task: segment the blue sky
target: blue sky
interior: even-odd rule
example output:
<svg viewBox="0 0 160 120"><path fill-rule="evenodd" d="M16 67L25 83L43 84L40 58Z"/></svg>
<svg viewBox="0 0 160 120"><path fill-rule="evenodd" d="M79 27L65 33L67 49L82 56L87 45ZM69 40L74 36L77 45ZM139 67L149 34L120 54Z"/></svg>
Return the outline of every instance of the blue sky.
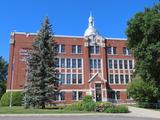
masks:
<svg viewBox="0 0 160 120"><path fill-rule="evenodd" d="M151 7L159 1L157 0L1 0L0 3L0 56L3 56L8 62L9 58L9 46L10 32L14 31L21 32L36 32L40 29L42 21L46 15L49 16L50 21L53 27L54 34L69 35L74 35L83 36L84 32L88 25L88 17L91 10L95 21L95 26L102 36L107 37L126 38L125 34L125 30L127 26L127 21L136 13L144 10L145 7Z"/></svg>

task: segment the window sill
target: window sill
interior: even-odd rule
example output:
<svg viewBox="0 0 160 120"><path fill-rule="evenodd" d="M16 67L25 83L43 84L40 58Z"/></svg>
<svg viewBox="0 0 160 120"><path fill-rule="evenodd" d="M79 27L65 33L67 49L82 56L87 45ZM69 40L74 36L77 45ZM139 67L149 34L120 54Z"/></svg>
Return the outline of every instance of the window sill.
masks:
<svg viewBox="0 0 160 120"><path fill-rule="evenodd" d="M72 55L77 55L82 54L84 53L72 53Z"/></svg>

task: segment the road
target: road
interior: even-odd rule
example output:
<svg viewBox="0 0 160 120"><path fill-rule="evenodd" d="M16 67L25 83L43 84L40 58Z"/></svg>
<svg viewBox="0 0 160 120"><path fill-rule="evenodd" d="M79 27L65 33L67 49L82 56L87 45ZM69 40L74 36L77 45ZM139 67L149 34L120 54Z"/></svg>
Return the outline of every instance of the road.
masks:
<svg viewBox="0 0 160 120"><path fill-rule="evenodd" d="M2 116L1 115L0 120L160 120L158 119L152 118L136 117L123 116L111 115L87 115L81 116L83 115L77 116L79 115L75 116L67 116L61 115L63 116Z"/></svg>

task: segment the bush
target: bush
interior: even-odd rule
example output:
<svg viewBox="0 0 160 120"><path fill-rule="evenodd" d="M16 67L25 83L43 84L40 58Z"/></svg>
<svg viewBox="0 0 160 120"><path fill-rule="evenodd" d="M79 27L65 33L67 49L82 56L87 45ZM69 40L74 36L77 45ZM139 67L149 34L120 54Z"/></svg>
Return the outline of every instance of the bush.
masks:
<svg viewBox="0 0 160 120"><path fill-rule="evenodd" d="M141 105L141 106L148 107L153 107L148 105L150 104L148 103L157 103L160 95L159 92L158 88L157 88L155 83L151 81L144 81L141 77L137 76L136 76L131 83L129 83L127 87L127 91L130 97L131 97L136 101L139 103L146 103Z"/></svg>
<svg viewBox="0 0 160 120"><path fill-rule="evenodd" d="M70 105L66 106L65 110L74 111L95 111L95 109L96 103L93 101L91 96L85 96L82 101L80 101L73 103Z"/></svg>
<svg viewBox="0 0 160 120"><path fill-rule="evenodd" d="M100 112L104 112L104 110L108 108L113 106L114 105L110 102L96 102L96 104L95 111Z"/></svg>
<svg viewBox="0 0 160 120"><path fill-rule="evenodd" d="M12 106L21 106L23 96L22 92L18 91L14 92L12 92ZM4 93L0 101L0 105L3 106L9 106L10 102L10 95L11 93L10 92L6 92L5 95Z"/></svg>
<svg viewBox="0 0 160 120"><path fill-rule="evenodd" d="M82 104L84 111L95 111L96 104L93 100L92 102L85 102L87 103L83 102L82 103L84 104Z"/></svg>
<svg viewBox="0 0 160 120"><path fill-rule="evenodd" d="M83 104L82 101L77 101L79 102L72 103L71 105L67 105L64 109L68 111L83 111L84 109L82 105Z"/></svg>
<svg viewBox="0 0 160 120"><path fill-rule="evenodd" d="M104 110L104 112L109 113L128 113L129 111L127 106L122 105L114 106L116 105L109 107Z"/></svg>
<svg viewBox="0 0 160 120"><path fill-rule="evenodd" d="M93 101L92 96L88 95L86 96L81 100L86 103L91 102Z"/></svg>

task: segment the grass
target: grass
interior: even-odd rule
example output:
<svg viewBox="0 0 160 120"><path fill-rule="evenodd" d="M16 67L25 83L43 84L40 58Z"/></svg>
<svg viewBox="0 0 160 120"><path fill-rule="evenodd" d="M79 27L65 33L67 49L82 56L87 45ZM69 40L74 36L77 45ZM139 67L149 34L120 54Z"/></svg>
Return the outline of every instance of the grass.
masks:
<svg viewBox="0 0 160 120"><path fill-rule="evenodd" d="M53 109L34 109L32 108L28 109L24 109L24 107L19 106L15 106L11 108L9 107L1 107L0 105L0 114L57 114L61 113L59 114L67 113L71 113L69 114L74 113L87 113L83 111L69 111L58 109L59 110L55 109L57 110ZM88 113L90 113L89 111Z"/></svg>

